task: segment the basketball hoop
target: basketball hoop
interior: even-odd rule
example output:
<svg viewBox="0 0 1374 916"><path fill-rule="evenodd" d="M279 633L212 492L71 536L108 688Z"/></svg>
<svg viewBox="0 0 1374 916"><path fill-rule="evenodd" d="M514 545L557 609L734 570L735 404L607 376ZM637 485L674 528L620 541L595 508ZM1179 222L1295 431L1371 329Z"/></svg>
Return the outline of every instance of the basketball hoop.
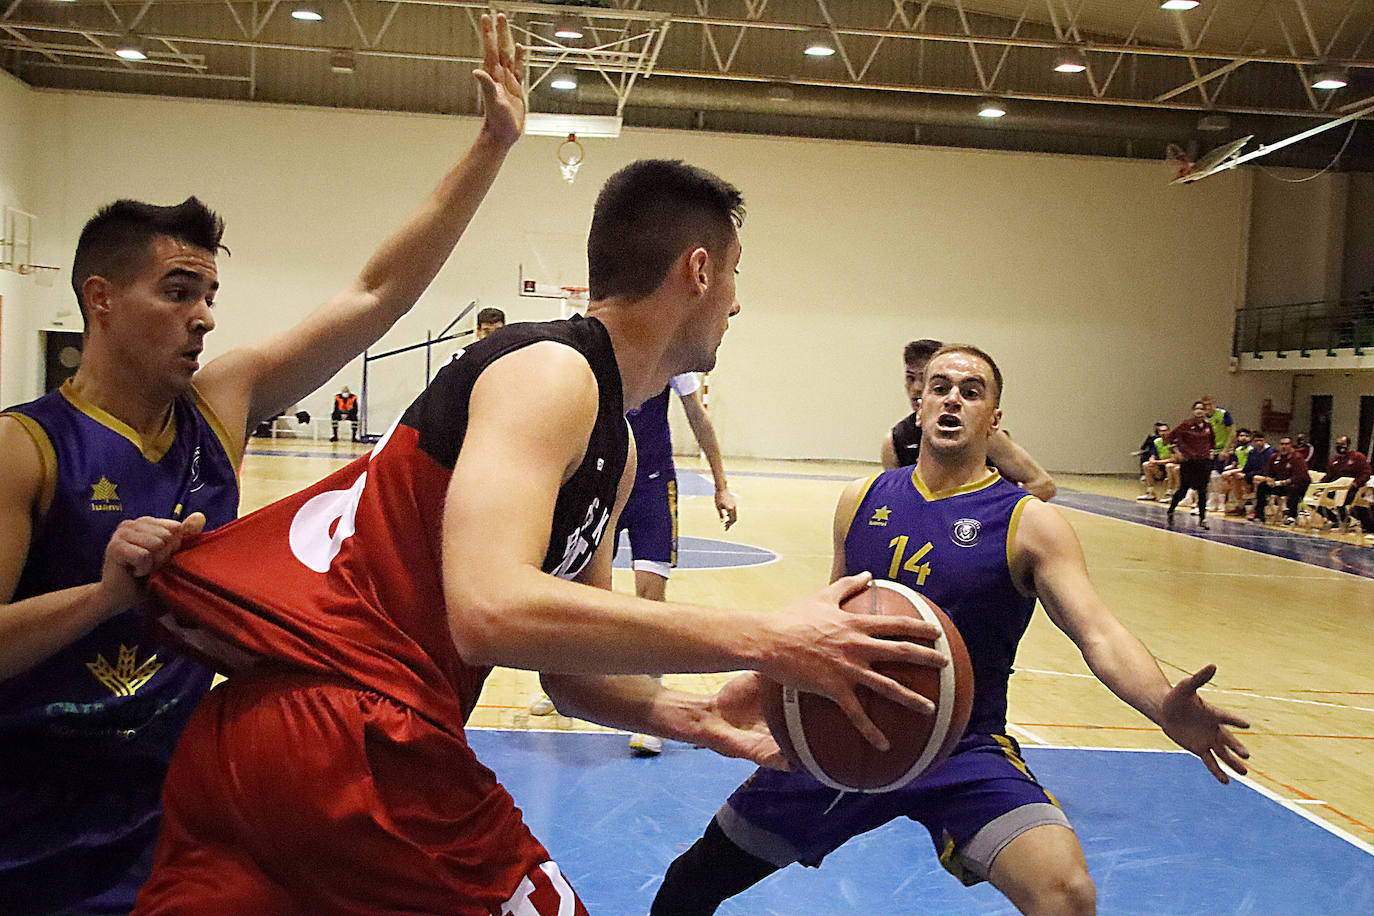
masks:
<svg viewBox="0 0 1374 916"><path fill-rule="evenodd" d="M574 182L578 171L585 158L585 151L574 133L570 133L567 138L559 147L557 151L557 157L560 164L560 169L563 179L570 184Z"/></svg>
<svg viewBox="0 0 1374 916"><path fill-rule="evenodd" d="M20 264L15 267L17 271L22 277L27 275L43 271L59 271L59 266L32 264Z"/></svg>

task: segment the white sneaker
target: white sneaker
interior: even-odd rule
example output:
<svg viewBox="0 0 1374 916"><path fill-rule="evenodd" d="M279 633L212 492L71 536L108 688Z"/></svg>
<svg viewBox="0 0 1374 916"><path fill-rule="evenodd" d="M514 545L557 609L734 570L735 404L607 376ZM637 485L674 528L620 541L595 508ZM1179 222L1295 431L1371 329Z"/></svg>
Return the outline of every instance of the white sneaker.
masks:
<svg viewBox="0 0 1374 916"><path fill-rule="evenodd" d="M636 756L656 756L662 752L662 739L656 736L644 734L633 734L629 740L628 745L632 754Z"/></svg>
<svg viewBox="0 0 1374 916"><path fill-rule="evenodd" d="M542 694L529 704L528 710L531 715L538 716L547 716L555 713L556 709L550 698L547 695Z"/></svg>
<svg viewBox="0 0 1374 916"><path fill-rule="evenodd" d="M1146 493L1136 497L1136 501L1156 501L1156 497L1151 493Z"/></svg>

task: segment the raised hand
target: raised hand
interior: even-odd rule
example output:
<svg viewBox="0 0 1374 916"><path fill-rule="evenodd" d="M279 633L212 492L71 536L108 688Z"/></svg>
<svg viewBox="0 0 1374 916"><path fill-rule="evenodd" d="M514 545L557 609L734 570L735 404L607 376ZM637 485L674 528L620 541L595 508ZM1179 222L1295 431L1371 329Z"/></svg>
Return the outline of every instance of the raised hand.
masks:
<svg viewBox="0 0 1374 916"><path fill-rule="evenodd" d="M524 86L526 50L515 43L505 13L497 13L494 22L490 14L483 14L481 19L484 59L482 67L473 71L483 94L484 119L483 132L507 145L513 144L523 133L527 108L527 100Z"/></svg>
<svg viewBox="0 0 1374 916"><path fill-rule="evenodd" d="M1226 785L1230 780L1218 763L1218 759L1231 769L1243 775L1249 771L1244 762L1250 754L1243 744L1226 726L1245 729L1250 727L1248 722L1201 699L1197 694L1198 689L1212 679L1216 671L1216 665L1207 665L1174 686L1165 697L1160 714L1160 724L1165 733L1180 746L1199 757L1218 781Z"/></svg>
<svg viewBox="0 0 1374 916"><path fill-rule="evenodd" d="M826 588L769 617L773 625L772 638L756 668L765 675L781 683L828 697L837 703L857 729L875 747L886 752L891 745L864 710L855 690L860 684L878 694L920 712L934 713L934 705L925 697L870 667L876 662L899 662L940 668L949 662L947 655L911 640L933 640L941 634L939 628L916 617L854 614L841 610L839 604L868 587L872 577L868 572L839 579Z"/></svg>
<svg viewBox="0 0 1374 916"><path fill-rule="evenodd" d="M181 521L150 517L142 517L122 522L115 531L105 552L101 583L101 589L113 615L132 606L140 599L142 581L168 561L173 553L203 530L206 516L198 512Z"/></svg>

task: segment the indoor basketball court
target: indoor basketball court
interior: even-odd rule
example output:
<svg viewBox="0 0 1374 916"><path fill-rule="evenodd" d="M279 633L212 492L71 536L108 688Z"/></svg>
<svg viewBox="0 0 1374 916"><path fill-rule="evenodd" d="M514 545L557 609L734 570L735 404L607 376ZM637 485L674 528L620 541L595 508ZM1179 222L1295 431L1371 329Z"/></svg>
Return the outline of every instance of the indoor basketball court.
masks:
<svg viewBox="0 0 1374 916"><path fill-rule="evenodd" d="M829 581L835 502L848 482L877 474L880 438L911 409L900 395L903 344L921 338L972 343L995 356L1005 375L1002 426L1055 477L1055 505L1081 540L1093 586L1174 683L1211 662L1219 671L1200 696L1247 719L1250 772L1224 785L1100 682L1039 606L1018 651L1009 690L1008 734L1076 829L1104 914L1374 914L1374 529L1330 530L1314 494L1287 525L1209 513L1210 529L1141 495L1136 445L1156 420L1175 426L1204 394L1270 442L1305 434L1320 472L1340 435L1368 456L1374 432L1374 9L1371 0L1065 2L1061 0L906 0L845 6L830 0L652 0L587 4L344 0L319 4L15 0L0 12L0 402L21 405L64 383L81 366L82 322L70 289L72 253L85 220L116 197L172 204L194 193L226 219L217 304L202 363L290 327L347 280L479 134L477 15L502 10L529 51L529 123L455 251L418 303L360 356L248 438L241 466L241 516L298 492L364 455L475 335L477 312L497 307L511 324L562 319L588 310L587 231L602 183L637 158L679 159L718 173L744 193L739 305L703 391L740 517L727 532L716 515L712 477L681 408L669 411L677 458L678 544L668 601L772 612ZM623 733L559 714L533 716L537 673L494 668L467 725L470 745L506 788L592 914L647 913L669 864L689 848L753 765L671 740L657 756L632 756ZM729 916L839 916L1017 912L989 883L966 887L944 870L922 824L902 818L848 842L816 869L793 864L720 906ZM360 395L359 443L325 443L332 397L346 385ZM667 686L709 694L731 674L666 674ZM635 592L628 539L615 554L615 589ZM1374 488L1346 480L1352 506L1374 505Z"/></svg>

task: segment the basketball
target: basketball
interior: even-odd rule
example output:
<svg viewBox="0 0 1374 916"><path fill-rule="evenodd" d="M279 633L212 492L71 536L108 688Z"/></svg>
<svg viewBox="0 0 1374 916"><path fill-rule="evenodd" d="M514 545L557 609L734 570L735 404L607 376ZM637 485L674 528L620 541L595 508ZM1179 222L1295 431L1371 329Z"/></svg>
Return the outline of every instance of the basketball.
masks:
<svg viewBox="0 0 1374 916"><path fill-rule="evenodd" d="M962 736L971 715L974 681L969 656L957 628L939 607L907 587L891 581L875 580L872 586L841 605L848 612L918 616L941 627L944 635L927 644L947 654L951 663L940 669L901 663L875 664L876 669L932 700L937 705L934 714L919 713L861 687L857 691L864 709L890 742L890 749L882 753L864 738L837 704L825 697L770 682L764 696L764 711L770 730L792 767L834 788L847 791L882 792L898 789L944 762Z"/></svg>

